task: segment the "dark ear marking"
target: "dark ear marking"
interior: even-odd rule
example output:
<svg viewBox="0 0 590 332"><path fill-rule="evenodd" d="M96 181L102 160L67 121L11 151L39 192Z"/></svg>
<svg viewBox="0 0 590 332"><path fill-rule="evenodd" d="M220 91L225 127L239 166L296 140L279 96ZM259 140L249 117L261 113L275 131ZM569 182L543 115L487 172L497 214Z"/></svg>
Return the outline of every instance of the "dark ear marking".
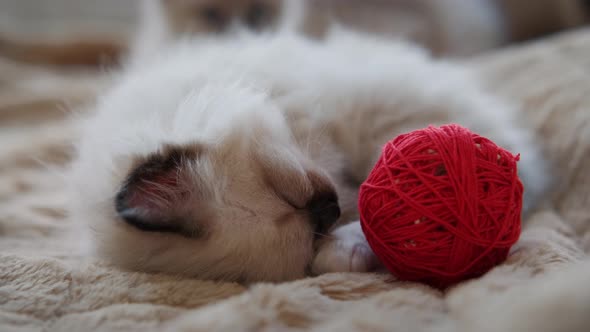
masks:
<svg viewBox="0 0 590 332"><path fill-rule="evenodd" d="M125 183L127 186L158 179L164 180L162 185L175 186L179 185L178 181L181 174L182 168L187 166L192 160L196 160L204 150L201 146L196 144L187 147L170 145L164 145L161 152L154 153L145 158L141 158L134 169L128 177Z"/></svg>
<svg viewBox="0 0 590 332"><path fill-rule="evenodd" d="M191 216L188 210L193 200L199 199L195 196L193 179L188 172L191 163L198 159L203 150L202 146L198 145L180 146L166 145L158 152L139 159L132 171L122 185L115 198L115 209L119 216L127 223L143 231L183 233L188 230L191 223Z"/></svg>

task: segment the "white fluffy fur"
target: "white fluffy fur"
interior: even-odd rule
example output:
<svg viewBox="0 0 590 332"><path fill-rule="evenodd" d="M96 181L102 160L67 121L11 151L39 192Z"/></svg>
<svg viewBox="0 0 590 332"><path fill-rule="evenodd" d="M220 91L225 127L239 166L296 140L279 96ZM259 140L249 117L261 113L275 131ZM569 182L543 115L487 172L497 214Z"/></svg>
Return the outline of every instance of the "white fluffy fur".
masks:
<svg viewBox="0 0 590 332"><path fill-rule="evenodd" d="M356 221L356 186L349 181L362 182L378 156L383 143L399 134L431 124L456 123L464 125L522 156L519 166L526 188L527 207L543 189L547 176L532 135L518 120L514 109L483 91L474 78L457 66L432 61L419 50L405 44L374 39L339 30L332 32L324 43L316 43L291 35L271 37L243 37L227 41L204 39L186 43L162 52L151 62L138 63L129 69L111 91L101 98L95 114L88 122L73 168L73 218L88 221L94 232L96 248L100 254L116 264L128 268L233 280L286 280L304 276L312 263L315 252L312 230L307 219L280 200L261 180L265 174L276 180L283 195L302 198L311 191L307 174L311 169L337 188L343 213L341 224ZM194 220L211 225L209 237L202 239L140 231L119 220L114 209L113 199L131 168L134 158L158 151L167 143L182 145L196 142L208 148L204 156L193 162L190 169L200 190L210 193L193 201L208 211L207 220ZM359 235L360 227L353 225L346 231L336 231L336 237L322 241L313 271L317 273L342 270L367 270L375 260Z"/></svg>

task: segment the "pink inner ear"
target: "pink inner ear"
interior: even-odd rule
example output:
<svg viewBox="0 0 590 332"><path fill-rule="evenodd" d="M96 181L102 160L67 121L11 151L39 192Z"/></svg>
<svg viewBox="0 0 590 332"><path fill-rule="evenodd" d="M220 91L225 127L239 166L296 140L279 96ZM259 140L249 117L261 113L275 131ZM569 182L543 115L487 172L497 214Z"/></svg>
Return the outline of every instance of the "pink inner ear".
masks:
<svg viewBox="0 0 590 332"><path fill-rule="evenodd" d="M164 147L162 151L149 156L138 166L132 171L122 187L115 200L117 211L125 220L145 228L147 224L155 224L174 219L183 214L189 206L186 204L189 200L194 187L190 174L190 162L197 159L202 150L199 145L182 147L168 146Z"/></svg>
<svg viewBox="0 0 590 332"><path fill-rule="evenodd" d="M177 169L173 169L162 174L152 174L149 178L141 179L129 188L129 195L127 199L128 207L141 209L147 212L159 214L168 211L183 200L189 192L181 186L178 179L179 175Z"/></svg>

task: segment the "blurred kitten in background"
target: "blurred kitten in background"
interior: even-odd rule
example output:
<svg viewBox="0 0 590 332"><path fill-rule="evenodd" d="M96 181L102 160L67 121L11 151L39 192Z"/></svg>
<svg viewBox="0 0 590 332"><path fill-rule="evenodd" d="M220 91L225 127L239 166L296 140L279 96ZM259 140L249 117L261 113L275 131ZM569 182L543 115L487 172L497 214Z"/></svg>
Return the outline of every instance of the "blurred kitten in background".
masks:
<svg viewBox="0 0 590 332"><path fill-rule="evenodd" d="M226 35L240 26L256 32L267 32L279 29L292 29L309 37L321 39L329 26L335 22L349 28L392 38L407 39L427 49L435 55L446 57L467 56L480 53L512 42L526 40L586 24L590 21L590 9L587 0L412 0L140 0L139 25L131 42L118 43L116 37L105 40L75 36L75 40L69 40L61 43L25 42L0 37L0 55L31 63L64 66L78 65L93 66L117 63L131 50L131 58L151 53L180 38L206 34Z"/></svg>
<svg viewBox="0 0 590 332"><path fill-rule="evenodd" d="M330 25L336 23L358 30L391 38L401 38L410 40L428 49L433 53L439 55L467 55L493 48L505 42L507 38L498 8L489 0L226 0L147 0L143 2L139 34L132 49L135 54L151 54L153 50L161 48L162 44L184 36L208 33L224 34L231 33L236 27L245 27L253 31L272 31L280 28L291 29L313 38L323 38Z"/></svg>
<svg viewBox="0 0 590 332"><path fill-rule="evenodd" d="M135 39L131 45L131 58L139 58L153 53L167 44L179 39L197 35L208 34L226 35L240 28L256 32L265 32L277 29L284 20L285 14L294 10L297 3L301 4L301 0L162 0L144 0L140 8L140 20Z"/></svg>
<svg viewBox="0 0 590 332"><path fill-rule="evenodd" d="M12 39L0 33L0 55L25 62L57 66L102 66L120 62L130 52L132 58L151 53L178 39L199 35L208 34L226 35L240 27L255 32L273 31L283 22L288 22L282 17L288 12L291 17L298 16L298 8L303 9L302 0L140 0L137 7L139 24L131 29L136 30L130 41L120 42L120 36L113 37L110 41L106 38L101 39L78 37L61 42L25 41Z"/></svg>

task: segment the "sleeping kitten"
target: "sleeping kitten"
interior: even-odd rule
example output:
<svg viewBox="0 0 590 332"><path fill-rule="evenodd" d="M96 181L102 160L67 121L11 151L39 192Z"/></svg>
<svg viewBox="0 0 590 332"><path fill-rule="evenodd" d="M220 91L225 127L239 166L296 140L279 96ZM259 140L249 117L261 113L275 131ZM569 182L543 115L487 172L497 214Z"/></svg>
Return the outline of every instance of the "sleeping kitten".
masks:
<svg viewBox="0 0 590 332"><path fill-rule="evenodd" d="M531 205L546 183L543 163L529 131L518 123L514 109L484 92L464 70L446 63L432 62L422 51L405 44L371 38L336 29L327 36L325 43L316 43L290 34L273 37L240 36L230 40L204 39L187 42L160 53L153 61L131 66L111 91L101 97L94 115L88 119L72 171L72 217L89 222L97 253L116 265L130 269L236 281L283 281L320 273L340 271L368 271L379 267L360 229L356 204L358 188L378 158L382 144L399 134L431 124L460 123L523 156L519 166L526 186L527 207Z"/></svg>

